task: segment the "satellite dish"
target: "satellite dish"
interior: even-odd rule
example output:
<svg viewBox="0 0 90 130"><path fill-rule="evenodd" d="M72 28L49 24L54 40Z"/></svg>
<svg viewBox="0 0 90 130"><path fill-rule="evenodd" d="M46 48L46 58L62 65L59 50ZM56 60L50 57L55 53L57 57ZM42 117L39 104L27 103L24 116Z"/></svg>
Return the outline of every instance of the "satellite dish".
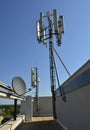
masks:
<svg viewBox="0 0 90 130"><path fill-rule="evenodd" d="M12 80L12 86L16 94L20 96L24 95L26 92L26 85L24 81L21 77L14 77Z"/></svg>

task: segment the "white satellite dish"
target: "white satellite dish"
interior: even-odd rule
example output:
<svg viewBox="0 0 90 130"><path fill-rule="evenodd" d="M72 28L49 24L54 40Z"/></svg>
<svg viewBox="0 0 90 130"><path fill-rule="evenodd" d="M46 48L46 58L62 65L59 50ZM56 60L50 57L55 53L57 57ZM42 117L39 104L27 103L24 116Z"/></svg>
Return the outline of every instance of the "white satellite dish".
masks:
<svg viewBox="0 0 90 130"><path fill-rule="evenodd" d="M26 92L26 85L24 81L21 77L14 77L12 80L12 86L16 94L20 96L24 95Z"/></svg>

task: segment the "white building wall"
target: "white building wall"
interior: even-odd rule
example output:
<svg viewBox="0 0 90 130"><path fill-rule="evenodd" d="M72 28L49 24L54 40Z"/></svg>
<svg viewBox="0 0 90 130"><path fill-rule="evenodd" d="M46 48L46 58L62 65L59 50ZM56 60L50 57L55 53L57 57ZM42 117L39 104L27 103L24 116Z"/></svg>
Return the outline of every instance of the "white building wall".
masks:
<svg viewBox="0 0 90 130"><path fill-rule="evenodd" d="M71 93L67 93L66 96L67 101L66 103L64 102L63 101L61 97L59 95L56 99L56 104L57 118L64 126L68 128L68 130L90 130L90 85L88 85L70 92Z"/></svg>
<svg viewBox="0 0 90 130"><path fill-rule="evenodd" d="M59 87L56 91L56 104L57 120L60 122L69 130L90 130L90 60L89 60L79 69L67 80L63 83L61 87L64 89L64 93L66 96L66 102L63 101L61 96L60 95Z"/></svg>
<svg viewBox="0 0 90 130"><path fill-rule="evenodd" d="M44 116L53 115L52 106L52 97L39 97L39 111L37 114L36 109L36 102L33 102L33 115L35 116L39 115L40 116Z"/></svg>
<svg viewBox="0 0 90 130"><path fill-rule="evenodd" d="M33 113L33 109L32 98L31 96L27 96L26 99L26 101L21 101L21 114L25 114L25 120L28 120L26 121L31 120L32 120Z"/></svg>

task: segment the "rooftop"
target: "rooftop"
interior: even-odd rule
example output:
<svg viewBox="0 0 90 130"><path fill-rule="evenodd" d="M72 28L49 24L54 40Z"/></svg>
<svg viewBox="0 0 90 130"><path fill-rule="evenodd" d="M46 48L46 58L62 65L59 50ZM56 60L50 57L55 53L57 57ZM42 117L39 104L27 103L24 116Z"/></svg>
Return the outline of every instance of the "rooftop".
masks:
<svg viewBox="0 0 90 130"><path fill-rule="evenodd" d="M65 130L59 125L61 124L57 123L58 122L54 120L53 117L48 117L50 116L46 117L33 117L31 122L25 122L16 130Z"/></svg>

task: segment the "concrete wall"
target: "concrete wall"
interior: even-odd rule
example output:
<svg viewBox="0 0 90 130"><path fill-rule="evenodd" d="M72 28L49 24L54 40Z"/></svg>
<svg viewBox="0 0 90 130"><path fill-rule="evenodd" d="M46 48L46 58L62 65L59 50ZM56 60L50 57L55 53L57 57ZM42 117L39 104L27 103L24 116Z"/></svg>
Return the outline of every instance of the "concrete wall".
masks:
<svg viewBox="0 0 90 130"><path fill-rule="evenodd" d="M53 114L52 109L52 97L39 97L39 111L37 114L36 109L36 102L33 102L33 115L35 116L40 115L38 116L43 116L52 115Z"/></svg>
<svg viewBox="0 0 90 130"><path fill-rule="evenodd" d="M79 69L67 80L63 83L61 87L64 92L63 94L67 95L66 96L66 102L63 101L61 95L60 97L60 92L59 87L56 91L56 96L57 94L56 100L56 104L57 120L60 122L69 130L90 130L90 60L86 63Z"/></svg>
<svg viewBox="0 0 90 130"><path fill-rule="evenodd" d="M21 101L21 114L25 114L25 120L32 120L33 113L33 109L32 98L31 96L27 96L26 99L26 101Z"/></svg>
<svg viewBox="0 0 90 130"><path fill-rule="evenodd" d="M61 97L59 95L56 99L57 104L56 106L57 114L57 118L62 124L68 128L68 130L90 130L90 85L87 85L87 86L77 89L71 92L66 94L67 100L66 104L65 101L64 103Z"/></svg>
<svg viewBox="0 0 90 130"><path fill-rule="evenodd" d="M27 96L26 99L26 101L22 101L21 104L21 114L25 114L25 120L32 120L32 116L44 116L53 115L52 106L52 97L39 97L39 110L37 113L36 108L36 102L33 100L35 99L29 96Z"/></svg>

